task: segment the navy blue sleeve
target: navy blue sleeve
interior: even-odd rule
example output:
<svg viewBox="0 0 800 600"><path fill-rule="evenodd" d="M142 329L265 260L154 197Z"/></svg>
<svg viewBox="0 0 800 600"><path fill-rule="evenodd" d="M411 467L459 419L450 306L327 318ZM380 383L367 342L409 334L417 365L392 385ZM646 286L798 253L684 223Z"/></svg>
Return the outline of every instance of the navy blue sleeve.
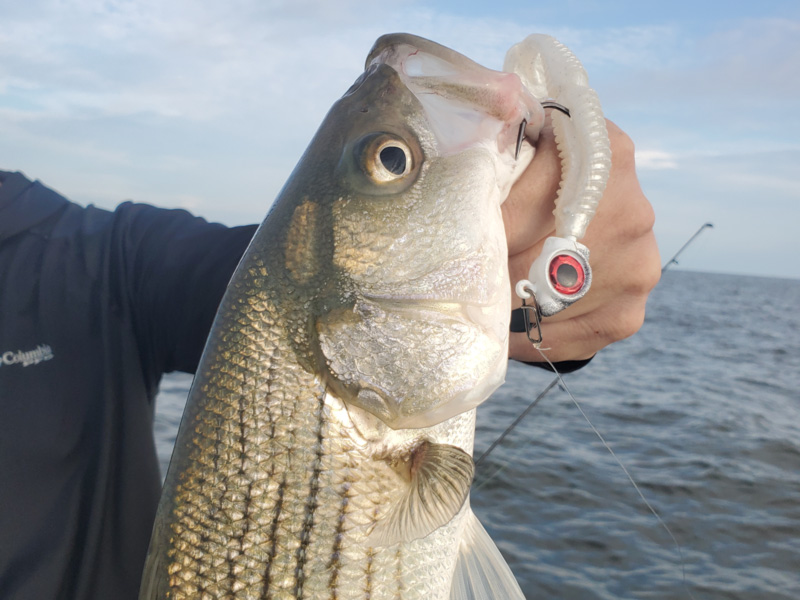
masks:
<svg viewBox="0 0 800 600"><path fill-rule="evenodd" d="M556 362L553 365L558 373L563 374L574 372L586 366L594 357L582 360L572 360ZM549 363L543 362L532 362L518 361L528 365L544 369L552 372L553 370Z"/></svg>
<svg viewBox="0 0 800 600"><path fill-rule="evenodd" d="M557 362L553 364L558 373L564 374L576 371L584 367L591 361L593 357L583 360L572 360ZM518 308L511 311L510 332L524 333L526 330L522 308ZM531 362L519 361L525 364L552 371L552 367L546 362Z"/></svg>
<svg viewBox="0 0 800 600"><path fill-rule="evenodd" d="M193 373L196 369L217 309L232 274L256 230L256 225L229 228L220 224L210 223L183 210L171 210L127 202L117 208L114 214L120 225L118 247L124 264L121 270L131 303L136 333L147 378L156 383L164 372L179 371Z"/></svg>

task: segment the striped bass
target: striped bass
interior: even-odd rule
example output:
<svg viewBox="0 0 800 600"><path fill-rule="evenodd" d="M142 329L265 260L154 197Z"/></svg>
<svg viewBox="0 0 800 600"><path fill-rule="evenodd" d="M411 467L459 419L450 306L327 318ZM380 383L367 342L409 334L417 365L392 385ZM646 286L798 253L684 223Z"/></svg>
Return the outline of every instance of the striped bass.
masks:
<svg viewBox="0 0 800 600"><path fill-rule="evenodd" d="M543 123L544 111L513 74L491 71L442 46L415 36L396 34L381 37L370 52L365 72L332 108L244 254L222 301L185 408L156 520L142 582L141 599L263 598L372 599L523 598L504 559L469 508L475 409L505 379L510 301L506 241L500 205L533 154L527 142L520 153L516 145L521 125L534 138Z"/></svg>

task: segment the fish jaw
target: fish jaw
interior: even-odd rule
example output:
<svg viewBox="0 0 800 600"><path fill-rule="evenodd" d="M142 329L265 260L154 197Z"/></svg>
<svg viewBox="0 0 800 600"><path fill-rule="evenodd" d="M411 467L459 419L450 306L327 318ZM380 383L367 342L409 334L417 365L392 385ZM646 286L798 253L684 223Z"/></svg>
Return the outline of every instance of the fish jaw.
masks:
<svg viewBox="0 0 800 600"><path fill-rule="evenodd" d="M506 371L508 335L497 327L502 327L503 317L498 311L508 314L508 308L485 308L455 304L447 306L430 303L396 304L362 301L352 310L332 312L317 321L320 348L328 360L328 367L336 376L335 388L346 390L342 395L349 404L366 410L394 429L429 427L477 406L503 383ZM481 326L481 320L493 326Z"/></svg>

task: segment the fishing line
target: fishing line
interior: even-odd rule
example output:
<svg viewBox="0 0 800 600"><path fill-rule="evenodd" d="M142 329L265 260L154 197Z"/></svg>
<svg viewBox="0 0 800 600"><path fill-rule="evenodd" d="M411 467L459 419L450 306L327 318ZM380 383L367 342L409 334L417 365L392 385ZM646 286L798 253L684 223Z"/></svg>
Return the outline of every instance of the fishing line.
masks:
<svg viewBox="0 0 800 600"><path fill-rule="evenodd" d="M538 403L558 382L560 378L554 378L551 382L526 408L481 455L475 462L476 473L479 465L505 438L525 417ZM483 481L474 485L474 490L479 490L504 471L508 463L504 463L490 475L486 477Z"/></svg>
<svg viewBox="0 0 800 600"><path fill-rule="evenodd" d="M648 501L639 487L617 455L592 423L569 389L560 373L538 345L534 342L534 345L553 371L556 376L550 383L479 457L475 463L476 468L506 437L559 381L583 417L625 474L644 503L671 538L679 554L683 580L683 586L688 596L695 600L688 586L686 576L686 567L682 548L670 529ZM713 228L713 223L707 222L700 227L696 232L661 269L662 274L673 264L678 264L677 257L707 228ZM491 481L505 469L506 464L504 464L484 480L473 487L476 491ZM526 328L530 325L526 320ZM523 298L523 307L525 303Z"/></svg>
<svg viewBox="0 0 800 600"><path fill-rule="evenodd" d="M475 462L476 470L479 465L494 449L498 445L502 442L505 438L519 423L558 382L560 378L556 377L528 406L481 455Z"/></svg>
<svg viewBox="0 0 800 600"><path fill-rule="evenodd" d="M685 562L682 548L670 529L647 499L625 466L602 435L588 417L574 396L561 375L549 359L539 347L537 349L543 358L550 366L556 376L556 381L559 382L590 427L606 449L614 459L625 474L643 502L672 540L678 552L680 560L683 580L683 586L688 596L694 600L694 597L688 587L686 576Z"/></svg>

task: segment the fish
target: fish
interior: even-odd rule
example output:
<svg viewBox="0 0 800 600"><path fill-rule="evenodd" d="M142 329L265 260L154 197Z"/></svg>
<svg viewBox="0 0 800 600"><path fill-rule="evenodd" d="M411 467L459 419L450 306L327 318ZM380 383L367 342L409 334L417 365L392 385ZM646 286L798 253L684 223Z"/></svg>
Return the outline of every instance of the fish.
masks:
<svg viewBox="0 0 800 600"><path fill-rule="evenodd" d="M140 600L197 598L370 599L524 598L512 572L469 506L476 407L503 382L506 371L511 300L501 203L532 157L532 144L544 120L544 111L515 74L492 71L435 42L408 34L388 34L378 39L367 57L365 71L331 108L249 245L222 299L185 407L158 509L142 580Z"/></svg>

